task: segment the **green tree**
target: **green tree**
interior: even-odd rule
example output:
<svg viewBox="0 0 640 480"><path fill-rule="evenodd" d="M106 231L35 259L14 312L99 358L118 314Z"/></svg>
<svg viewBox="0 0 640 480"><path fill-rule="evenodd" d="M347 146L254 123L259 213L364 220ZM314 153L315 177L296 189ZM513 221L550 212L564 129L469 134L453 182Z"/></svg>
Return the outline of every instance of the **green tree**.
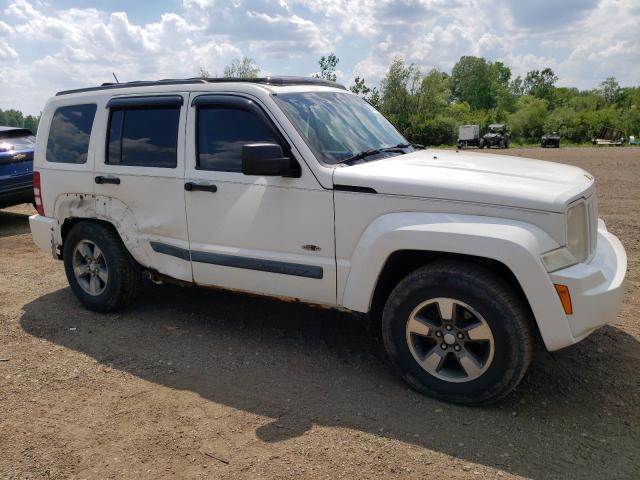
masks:
<svg viewBox="0 0 640 480"><path fill-rule="evenodd" d="M407 67L402 59L396 57L391 64L386 75L381 82L381 102L380 109L383 114L403 133L407 131L410 125L410 117L415 108L416 99L415 93L417 89L417 85L421 77L419 69L412 64Z"/></svg>
<svg viewBox="0 0 640 480"><path fill-rule="evenodd" d="M333 52L327 56L322 56L318 63L320 67L320 72L315 74L314 77L323 79L335 82L337 78L335 72L339 59Z"/></svg>
<svg viewBox="0 0 640 480"><path fill-rule="evenodd" d="M30 115L29 115L24 118L23 128L27 128L34 133L37 133L40 118L38 115L38 117Z"/></svg>
<svg viewBox="0 0 640 480"><path fill-rule="evenodd" d="M548 112L548 101L528 95L519 98L516 103L516 111L508 116L508 123L513 138L525 142L537 142L544 133L544 127Z"/></svg>
<svg viewBox="0 0 640 480"><path fill-rule="evenodd" d="M358 76L354 79L354 83L349 89L366 100L372 105L376 108L378 108L380 103L380 93L376 87L368 87L365 82L364 78Z"/></svg>
<svg viewBox="0 0 640 480"><path fill-rule="evenodd" d="M546 100L551 103L553 103L555 86L554 86L558 79L552 69L548 67L540 71L538 70L533 70L528 72L523 82L523 93L529 95Z"/></svg>
<svg viewBox="0 0 640 480"><path fill-rule="evenodd" d="M2 118L0 123L4 126L17 127L23 127L24 123L24 117L22 112L14 109L12 109L3 111Z"/></svg>
<svg viewBox="0 0 640 480"><path fill-rule="evenodd" d="M615 77L608 77L607 79L600 83L599 87L596 91L596 93L609 103L616 103L620 99L621 95L621 88Z"/></svg>
<svg viewBox="0 0 640 480"><path fill-rule="evenodd" d="M443 111L449 104L451 100L450 78L447 74L433 68L422 80L419 88L417 92L417 114L424 116L434 116Z"/></svg>
<svg viewBox="0 0 640 480"><path fill-rule="evenodd" d="M248 57L242 57L241 59L237 58L232 60L231 64L225 67L223 75L226 78L256 78L260 72L260 68L256 64L254 60Z"/></svg>
<svg viewBox="0 0 640 480"><path fill-rule="evenodd" d="M453 96L456 100L468 103L473 109L484 109L493 108L496 103L494 87L494 80L495 72L492 72L491 66L484 58L471 56L463 56L453 67L451 75L451 88Z"/></svg>

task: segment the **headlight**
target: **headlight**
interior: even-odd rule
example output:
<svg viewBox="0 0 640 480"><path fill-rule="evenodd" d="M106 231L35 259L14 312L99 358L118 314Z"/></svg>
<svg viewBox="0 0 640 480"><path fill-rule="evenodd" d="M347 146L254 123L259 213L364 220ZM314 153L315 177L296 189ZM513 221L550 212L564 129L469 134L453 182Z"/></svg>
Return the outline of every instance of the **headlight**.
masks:
<svg viewBox="0 0 640 480"><path fill-rule="evenodd" d="M578 263L584 262L588 256L588 223L586 203L580 202L569 208L567 212L566 246L547 252L541 255L541 260L548 272L552 272L572 266Z"/></svg>
<svg viewBox="0 0 640 480"><path fill-rule="evenodd" d="M588 256L588 224L586 204L584 202L580 202L569 208L567 212L567 241L566 245L568 249L578 262L584 262Z"/></svg>

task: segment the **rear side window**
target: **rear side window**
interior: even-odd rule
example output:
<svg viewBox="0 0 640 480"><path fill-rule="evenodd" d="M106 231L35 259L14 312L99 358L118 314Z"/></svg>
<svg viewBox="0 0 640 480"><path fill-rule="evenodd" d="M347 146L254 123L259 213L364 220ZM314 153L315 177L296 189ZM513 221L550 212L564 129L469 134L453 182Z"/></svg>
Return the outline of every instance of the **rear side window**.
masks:
<svg viewBox="0 0 640 480"><path fill-rule="evenodd" d="M177 144L179 115L180 111L179 107L150 107L140 108L133 107L129 108L111 109L106 160L106 164L117 165L165 168L175 168L177 164Z"/></svg>
<svg viewBox="0 0 640 480"><path fill-rule="evenodd" d="M272 131L256 114L245 110L230 108L208 107L199 107L198 112L198 169L231 172L242 172L241 156L242 146L249 143L263 142L272 143L279 143Z"/></svg>
<svg viewBox="0 0 640 480"><path fill-rule="evenodd" d="M47 144L46 160L49 162L60 163L85 164L87 160L91 131L97 107L94 103L60 107L54 113L50 128Z"/></svg>

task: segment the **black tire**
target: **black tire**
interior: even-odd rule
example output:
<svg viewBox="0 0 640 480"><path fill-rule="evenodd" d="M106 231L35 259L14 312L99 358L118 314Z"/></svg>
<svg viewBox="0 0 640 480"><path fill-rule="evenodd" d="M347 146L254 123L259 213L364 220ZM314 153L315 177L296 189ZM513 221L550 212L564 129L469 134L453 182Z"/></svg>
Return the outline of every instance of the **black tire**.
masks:
<svg viewBox="0 0 640 480"><path fill-rule="evenodd" d="M131 303L138 294L142 281L142 271L140 267L130 255L113 227L99 222L81 221L72 227L65 239L63 250L63 257L66 275L71 288L83 306L90 310L100 312L112 312L123 308ZM87 292L80 284L74 272L73 256L77 246L84 241L89 241L96 245L102 252L102 256L108 269L108 278L100 294L94 295Z"/></svg>
<svg viewBox="0 0 640 480"><path fill-rule="evenodd" d="M414 271L397 285L387 300L382 316L382 335L385 347L391 361L408 384L417 391L445 401L462 404L481 404L495 401L511 392L521 381L531 361L533 346L530 317L522 299L508 284L483 267L468 263L451 261L444 261L431 264ZM412 353L408 342L407 326L411 314L423 301L441 297L446 297L464 302L481 315L492 332L494 348L491 361L486 363L486 370L475 379L458 382L444 380L433 375L420 365ZM438 344L433 348L440 348Z"/></svg>
<svg viewBox="0 0 640 480"><path fill-rule="evenodd" d="M485 147L485 143L484 139L481 139L479 142L479 149L484 149Z"/></svg>

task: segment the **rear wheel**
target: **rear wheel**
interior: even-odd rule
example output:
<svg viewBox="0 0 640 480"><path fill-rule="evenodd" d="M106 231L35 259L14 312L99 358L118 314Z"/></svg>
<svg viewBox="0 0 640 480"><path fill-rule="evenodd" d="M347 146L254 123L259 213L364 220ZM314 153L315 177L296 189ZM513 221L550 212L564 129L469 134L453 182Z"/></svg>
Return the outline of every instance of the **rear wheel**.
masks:
<svg viewBox="0 0 640 480"><path fill-rule="evenodd" d="M391 360L408 384L419 391L440 399L456 403L471 404L485 403L501 398L516 387L526 372L532 356L532 340L527 310L518 295L505 283L482 267L459 262L440 262L418 269L399 283L390 296L384 308L382 330L385 347Z"/></svg>
<svg viewBox="0 0 640 480"><path fill-rule="evenodd" d="M484 139L480 139L479 143L479 147L480 149L484 149L485 147L485 143Z"/></svg>
<svg viewBox="0 0 640 480"><path fill-rule="evenodd" d="M142 276L140 267L130 256L113 228L101 223L91 222L80 222L73 227L65 239L63 255L66 275L73 292L83 305L88 309L101 312L108 312L120 309L132 302L139 290Z"/></svg>

